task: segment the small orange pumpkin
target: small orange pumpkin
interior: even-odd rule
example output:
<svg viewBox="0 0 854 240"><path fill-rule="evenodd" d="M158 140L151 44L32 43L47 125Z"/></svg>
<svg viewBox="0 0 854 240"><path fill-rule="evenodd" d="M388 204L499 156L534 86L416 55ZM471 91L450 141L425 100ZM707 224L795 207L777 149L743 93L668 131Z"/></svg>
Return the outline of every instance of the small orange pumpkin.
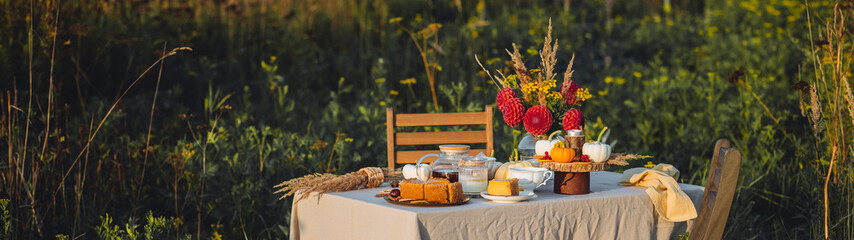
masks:
<svg viewBox="0 0 854 240"><path fill-rule="evenodd" d="M555 144L555 148L554 146L549 153L549 154L553 161L563 163L568 163L574 158L576 153L575 152L572 148L565 148L560 144Z"/></svg>

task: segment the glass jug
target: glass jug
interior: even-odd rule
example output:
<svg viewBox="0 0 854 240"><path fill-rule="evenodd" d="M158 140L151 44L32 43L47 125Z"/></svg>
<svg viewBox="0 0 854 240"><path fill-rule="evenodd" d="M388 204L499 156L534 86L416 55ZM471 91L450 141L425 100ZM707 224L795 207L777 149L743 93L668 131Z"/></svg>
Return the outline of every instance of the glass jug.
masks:
<svg viewBox="0 0 854 240"><path fill-rule="evenodd" d="M464 157L461 161L459 168L459 181L461 184L464 192L468 194L479 194L479 193L487 190L489 170L492 166L490 161L485 157L475 156L473 157Z"/></svg>
<svg viewBox="0 0 854 240"><path fill-rule="evenodd" d="M469 156L469 152L470 146L466 145L439 145L440 154L427 154L421 157L417 164L421 164L424 159L428 157L439 157L431 165L433 169L432 177L447 179L452 182L457 182L459 179L459 173L458 168L463 157Z"/></svg>

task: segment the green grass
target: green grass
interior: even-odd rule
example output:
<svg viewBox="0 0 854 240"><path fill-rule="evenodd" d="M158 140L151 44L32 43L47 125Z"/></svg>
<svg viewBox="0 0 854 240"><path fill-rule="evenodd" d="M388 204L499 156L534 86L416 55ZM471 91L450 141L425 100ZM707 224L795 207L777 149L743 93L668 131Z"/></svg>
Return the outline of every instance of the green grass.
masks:
<svg viewBox="0 0 854 240"><path fill-rule="evenodd" d="M494 104L497 90L474 62L475 53L491 69L506 69L506 49L516 42L524 55L541 47L549 18L554 22L554 36L559 42L557 72L575 54L575 80L595 96L583 107L589 131L611 127L616 151L654 155L653 161L676 165L685 183L704 184L715 139L729 137L744 154L739 186L724 237L730 239L823 238L824 188L833 136L812 126L808 96L790 87L800 80L819 87L822 70L813 68L812 58L833 55L811 50L814 43L829 37L821 33L832 16L832 2L764 1L572 1L568 7L561 1L351 1L255 1L235 4L210 2L148 1L34 3L0 0L0 156L0 199L9 199L2 236L13 238L47 238L58 235L88 238L114 236L124 238L146 233L207 238L285 238L288 234L290 198L279 202L271 187L281 181L315 172L346 173L365 166L385 166L385 106L400 112L434 112L479 111L487 104ZM852 186L854 171L849 160L840 160L830 189L832 237L852 238ZM440 22L436 43L425 45L435 77L438 107L434 103L421 55L409 35L388 20L400 17L402 26L417 31ZM507 127L497 113L494 133L498 159L506 159L515 145L513 128ZM135 79L162 55L166 51L182 46L194 49L170 56L143 76L111 113L110 108ZM847 105L832 102L834 91L822 91L822 102L844 110ZM88 150L83 147L104 118ZM527 54L529 69L540 60ZM850 74L846 57L840 72ZM850 37L845 36L843 47L850 50Z"/></svg>

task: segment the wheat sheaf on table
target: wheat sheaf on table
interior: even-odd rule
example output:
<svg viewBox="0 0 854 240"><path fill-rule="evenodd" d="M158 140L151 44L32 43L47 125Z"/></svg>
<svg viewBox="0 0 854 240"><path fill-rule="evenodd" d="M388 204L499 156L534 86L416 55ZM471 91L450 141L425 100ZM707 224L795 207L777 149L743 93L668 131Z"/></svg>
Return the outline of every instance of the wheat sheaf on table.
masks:
<svg viewBox="0 0 854 240"><path fill-rule="evenodd" d="M285 181L273 187L279 189L274 192L285 194L279 198L280 200L300 192L294 201L297 202L308 197L313 191L322 194L328 192L337 192L353 190L364 188L371 188L378 187L384 182L400 178L400 174L396 172L385 169L374 167L367 167L354 172L349 173L342 175L338 175L327 173L323 174L317 173Z"/></svg>

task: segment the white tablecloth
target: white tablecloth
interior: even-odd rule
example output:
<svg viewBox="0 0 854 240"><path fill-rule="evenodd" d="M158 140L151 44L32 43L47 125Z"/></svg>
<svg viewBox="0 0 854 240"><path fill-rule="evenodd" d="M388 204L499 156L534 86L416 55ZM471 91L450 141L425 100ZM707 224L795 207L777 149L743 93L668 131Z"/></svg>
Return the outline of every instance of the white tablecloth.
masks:
<svg viewBox="0 0 854 240"><path fill-rule="evenodd" d="M450 207L412 207L393 205L373 196L388 188L387 184L379 188L367 189L337 193L328 193L319 198L312 196L292 206L290 233L291 239L669 239L685 232L688 222L668 222L657 215L643 187L625 187L617 184L622 175L611 172L592 172L591 177L591 193L583 195L563 195L553 193L553 181L535 191L538 197L528 201L517 203L496 203L480 198L472 198L468 204ZM704 188L696 185L680 184L682 189L699 209Z"/></svg>

